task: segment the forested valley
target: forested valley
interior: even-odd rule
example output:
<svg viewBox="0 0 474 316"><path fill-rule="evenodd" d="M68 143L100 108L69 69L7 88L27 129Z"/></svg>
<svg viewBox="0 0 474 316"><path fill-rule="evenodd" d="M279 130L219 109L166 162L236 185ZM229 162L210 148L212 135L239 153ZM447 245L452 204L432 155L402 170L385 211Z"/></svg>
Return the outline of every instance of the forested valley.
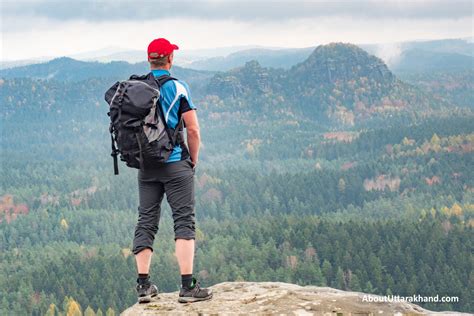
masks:
<svg viewBox="0 0 474 316"><path fill-rule="evenodd" d="M405 74L406 82L392 73L382 61L352 44L332 44L318 47L307 60L287 70L266 68L253 61L227 72L207 72L179 68L175 71L190 84L200 120L202 136L202 157L195 176L197 225L195 273L205 286L225 281L278 281L378 294L458 296L458 303L428 303L420 305L431 310L474 311L473 233L474 225L474 146L473 79L472 70L461 73L445 72L443 76L416 73ZM113 175L107 112L103 94L109 86L134 72L146 70L143 65L115 64L111 73L97 63L76 64L75 60L61 59L43 65L0 72L1 121L0 260L0 315L117 315L136 301L134 257L130 250L137 217L137 171L120 164L120 176ZM180 283L174 248L171 211L164 201L151 272L161 291L177 291ZM55 77L45 79L50 71L49 66L67 75L65 81ZM437 78L441 79L446 88L434 89ZM456 80L463 83L452 89L446 84ZM79 67L72 74L67 67Z"/></svg>

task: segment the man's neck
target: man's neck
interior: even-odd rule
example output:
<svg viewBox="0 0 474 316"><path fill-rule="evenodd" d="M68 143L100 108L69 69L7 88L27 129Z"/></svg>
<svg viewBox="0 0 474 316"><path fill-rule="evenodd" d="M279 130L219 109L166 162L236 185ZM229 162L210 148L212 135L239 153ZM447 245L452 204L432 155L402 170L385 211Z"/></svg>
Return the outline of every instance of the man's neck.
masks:
<svg viewBox="0 0 474 316"><path fill-rule="evenodd" d="M164 70L169 72L171 67L167 67L169 66L165 67L153 68L150 69L153 70Z"/></svg>

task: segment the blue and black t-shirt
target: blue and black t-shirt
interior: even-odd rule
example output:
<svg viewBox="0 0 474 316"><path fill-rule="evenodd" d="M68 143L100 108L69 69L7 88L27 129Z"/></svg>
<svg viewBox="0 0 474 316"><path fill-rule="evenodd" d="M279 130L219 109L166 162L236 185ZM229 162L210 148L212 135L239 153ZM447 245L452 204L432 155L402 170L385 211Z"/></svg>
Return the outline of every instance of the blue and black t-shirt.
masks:
<svg viewBox="0 0 474 316"><path fill-rule="evenodd" d="M184 82L180 80L169 80L160 88L160 100L166 123L169 128L176 128L182 114L190 110L196 110L196 108L192 102L188 85ZM183 149L179 144L174 147L174 149L166 163L189 159L189 151L184 147ZM159 69L161 70L151 70L155 78L165 75L170 75L169 71Z"/></svg>

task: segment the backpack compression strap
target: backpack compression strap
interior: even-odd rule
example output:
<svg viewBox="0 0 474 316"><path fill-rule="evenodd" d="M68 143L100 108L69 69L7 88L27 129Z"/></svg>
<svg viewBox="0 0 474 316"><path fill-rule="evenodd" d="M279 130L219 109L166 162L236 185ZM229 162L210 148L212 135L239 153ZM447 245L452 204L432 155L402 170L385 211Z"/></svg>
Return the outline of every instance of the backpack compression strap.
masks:
<svg viewBox="0 0 474 316"><path fill-rule="evenodd" d="M119 174L118 163L118 158L117 160L118 152L118 151L116 147L115 146L115 142L112 134L111 133L112 151L111 156L113 157L114 167L114 174L117 175Z"/></svg>

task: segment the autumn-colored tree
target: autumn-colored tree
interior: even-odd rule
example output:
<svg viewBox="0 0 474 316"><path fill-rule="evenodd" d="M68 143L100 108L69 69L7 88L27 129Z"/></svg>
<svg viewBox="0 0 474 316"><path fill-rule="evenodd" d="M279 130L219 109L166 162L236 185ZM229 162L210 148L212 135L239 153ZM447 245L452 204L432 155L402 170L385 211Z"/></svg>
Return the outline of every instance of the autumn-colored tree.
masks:
<svg viewBox="0 0 474 316"><path fill-rule="evenodd" d="M68 303L67 309L66 312L66 316L82 316L81 308L79 304L73 299L71 298Z"/></svg>
<svg viewBox="0 0 474 316"><path fill-rule="evenodd" d="M48 309L45 315L48 316L55 316L56 314L56 306L54 304L50 304Z"/></svg>
<svg viewBox="0 0 474 316"><path fill-rule="evenodd" d="M96 315L93 309L89 306L88 306L84 312L84 316L96 316Z"/></svg>

